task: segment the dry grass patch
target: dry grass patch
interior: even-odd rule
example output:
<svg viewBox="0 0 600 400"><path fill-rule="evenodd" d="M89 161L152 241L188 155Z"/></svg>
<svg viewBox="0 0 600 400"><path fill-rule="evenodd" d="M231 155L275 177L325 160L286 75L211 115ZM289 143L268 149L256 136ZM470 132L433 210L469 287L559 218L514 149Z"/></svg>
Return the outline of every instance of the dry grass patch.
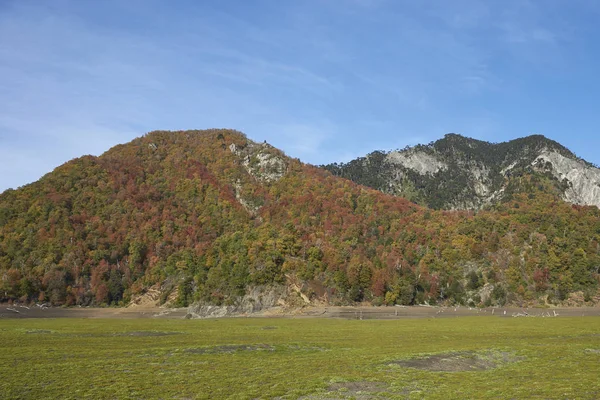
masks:
<svg viewBox="0 0 600 400"><path fill-rule="evenodd" d="M177 335L181 334L181 332L170 332L148 331L132 331L134 332L130 332L118 333L112 335L112 336L116 336L137 337L159 337Z"/></svg>
<svg viewBox="0 0 600 400"><path fill-rule="evenodd" d="M28 330L24 333L29 334L50 334L54 333L54 332L50 330L38 329L31 329L33 330Z"/></svg>
<svg viewBox="0 0 600 400"><path fill-rule="evenodd" d="M382 394L388 389L389 385L381 382L361 381L353 381L351 382L339 382L333 383L326 388L327 392L325 393L317 394L301 397L302 400L346 400L350 399L357 400L374 400L386 398Z"/></svg>
<svg viewBox="0 0 600 400"><path fill-rule="evenodd" d="M276 349L274 347L269 345L263 344L258 344L254 345L225 345L215 346L203 348L194 348L185 350L186 353L199 354L231 354L236 352L257 351L273 351Z"/></svg>
<svg viewBox="0 0 600 400"><path fill-rule="evenodd" d="M411 359L394 361L391 364L403 367L429 371L443 372L482 371L497 368L503 365L517 362L524 359L511 352L503 351L489 351L483 352L464 351L460 352L443 353L424 356Z"/></svg>

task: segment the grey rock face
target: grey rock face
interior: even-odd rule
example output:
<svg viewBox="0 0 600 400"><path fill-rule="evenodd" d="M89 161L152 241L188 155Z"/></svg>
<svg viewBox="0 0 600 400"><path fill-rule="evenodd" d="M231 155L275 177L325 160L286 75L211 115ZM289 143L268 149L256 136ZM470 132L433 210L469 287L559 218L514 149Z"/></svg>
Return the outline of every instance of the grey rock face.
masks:
<svg viewBox="0 0 600 400"><path fill-rule="evenodd" d="M239 157L241 164L250 175L259 182L266 184L272 183L277 181L283 177L287 171L288 164L284 156L278 152L275 148L266 143L259 144L249 141L242 147L231 144L228 149L234 154ZM232 182L236 198L241 205L252 215L256 215L261 208L261 204L259 204L244 192L243 188L239 181Z"/></svg>
<svg viewBox="0 0 600 400"><path fill-rule="evenodd" d="M237 300L235 304L226 306L219 306L201 303L197 303L190 307L188 311L192 318L213 318L240 315L256 313L271 308L285 305L285 301L288 295L288 291L286 287L282 286L275 286L273 287L254 287L248 291L246 295Z"/></svg>
<svg viewBox="0 0 600 400"><path fill-rule="evenodd" d="M259 181L268 183L279 180L285 173L287 168L287 164L284 158L274 153L274 148L266 143L261 144L257 144L249 141L245 148L240 148L233 144L230 145L231 152L241 157L243 165L250 175L254 176Z"/></svg>
<svg viewBox="0 0 600 400"><path fill-rule="evenodd" d="M430 174L432 175L440 171L448 168L448 165L433 155L418 151L392 151L386 155L386 162L392 165L399 165L412 170L422 175Z"/></svg>
<svg viewBox="0 0 600 400"><path fill-rule="evenodd" d="M566 179L570 186L564 192L563 199L571 203L582 205L592 205L600 207L600 169L591 166L582 161L566 157L556 152L544 149L534 163L537 163L541 161L548 162L552 165L552 173L557 179L561 180Z"/></svg>

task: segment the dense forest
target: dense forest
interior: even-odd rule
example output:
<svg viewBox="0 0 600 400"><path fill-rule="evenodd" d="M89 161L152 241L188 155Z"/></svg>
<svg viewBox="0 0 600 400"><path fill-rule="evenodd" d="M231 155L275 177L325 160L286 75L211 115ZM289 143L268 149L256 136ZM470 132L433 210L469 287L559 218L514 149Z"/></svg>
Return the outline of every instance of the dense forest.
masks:
<svg viewBox="0 0 600 400"><path fill-rule="evenodd" d="M325 288L328 301L335 304L366 302L373 304L455 304L484 305L565 302L573 292L590 303L597 294L600 274L600 211L595 207L573 206L559 199L553 179L524 171L505 200L479 212L434 210L360 185L286 156L266 143L256 144L239 132L228 130L152 132L129 143L115 147L100 157L86 156L64 164L35 183L0 194L0 301L47 302L57 305L122 305L159 283L165 300L170 293L178 294L174 305L185 306L197 301L220 305L233 304L251 288L285 285L291 280L312 283ZM308 298L320 295L308 290Z"/></svg>

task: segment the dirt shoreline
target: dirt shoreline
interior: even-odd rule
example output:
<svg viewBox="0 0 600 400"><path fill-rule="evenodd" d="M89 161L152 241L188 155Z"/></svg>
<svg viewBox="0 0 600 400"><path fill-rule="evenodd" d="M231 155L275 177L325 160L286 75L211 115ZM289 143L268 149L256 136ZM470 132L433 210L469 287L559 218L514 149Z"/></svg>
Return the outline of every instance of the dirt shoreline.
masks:
<svg viewBox="0 0 600 400"><path fill-rule="evenodd" d="M511 307L485 308L455 307L433 307L419 306L401 307L317 307L304 309L281 315L285 317L317 317L326 318L361 319L365 320L370 319L388 320L408 318L445 318L490 316L506 318L521 317L554 317L600 316L600 307L562 308L525 308ZM266 312L265 316L278 315L271 310Z"/></svg>
<svg viewBox="0 0 600 400"><path fill-rule="evenodd" d="M121 319L154 318L163 318L180 319L185 317L187 313L187 308L169 308L147 307L109 308L75 307L50 307L35 305L31 306L17 305L0 305L0 319L46 318L98 318Z"/></svg>
<svg viewBox="0 0 600 400"><path fill-rule="evenodd" d="M247 317L266 318L333 318L365 320L370 319L390 320L408 318L443 318L485 316L492 316L504 318L523 317L600 317L600 307L556 308L528 308L506 307L489 308L449 307L428 307L422 306L400 307L376 307L364 306L350 307L321 306L295 309L272 308L259 313L232 315L227 317L243 318ZM182 319L190 317L187 308L129 307L128 308L48 307L36 305L31 306L15 305L0 305L0 319L45 318L97 318L120 319L154 318L169 319Z"/></svg>

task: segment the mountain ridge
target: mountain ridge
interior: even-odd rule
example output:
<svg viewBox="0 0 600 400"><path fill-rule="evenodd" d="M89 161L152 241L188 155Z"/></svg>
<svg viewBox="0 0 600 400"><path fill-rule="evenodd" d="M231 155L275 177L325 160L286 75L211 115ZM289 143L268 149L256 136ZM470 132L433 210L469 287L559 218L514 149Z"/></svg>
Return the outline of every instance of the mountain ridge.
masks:
<svg viewBox="0 0 600 400"><path fill-rule="evenodd" d="M478 209L510 197L515 186L514 179L525 174L534 174L550 183L554 191L567 201L575 204L600 206L600 169L580 158L559 143L540 135L534 135L505 142L493 143L469 138L452 133L437 141L424 145L418 145L388 152L376 151L346 163L339 164L335 163L321 166L337 176L343 177L387 193L408 198L417 203L438 209Z"/></svg>
<svg viewBox="0 0 600 400"><path fill-rule="evenodd" d="M600 209L571 205L561 200L551 181L529 173L520 175L511 198L478 212L433 210L361 185L294 159L266 143L255 143L239 131L214 129L201 131L156 131L114 147L99 157L85 156L62 165L33 184L0 194L0 301L47 302L59 305L126 305L147 293L177 307L193 305L204 313L254 310L275 305L298 306L309 304L467 304L471 305L530 304L570 304L572 297L593 304L598 288L600 257Z"/></svg>

